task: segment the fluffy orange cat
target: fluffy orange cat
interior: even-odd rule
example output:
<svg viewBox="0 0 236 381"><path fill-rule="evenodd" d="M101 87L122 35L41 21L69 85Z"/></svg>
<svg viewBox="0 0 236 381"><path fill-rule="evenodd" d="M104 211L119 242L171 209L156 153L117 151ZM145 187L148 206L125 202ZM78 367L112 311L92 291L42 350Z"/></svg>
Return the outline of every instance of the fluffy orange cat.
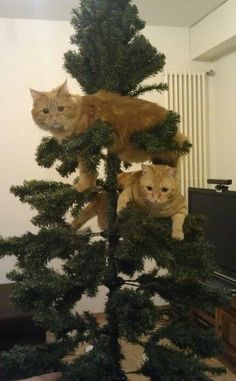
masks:
<svg viewBox="0 0 236 381"><path fill-rule="evenodd" d="M73 135L84 132L94 121L99 119L112 125L115 135L114 142L108 151L115 153L122 161L139 162L155 159L159 159L168 164L176 165L179 157L178 153L173 151L163 152L153 155L140 149L135 148L132 144L130 140L131 135L138 131L142 131L161 124L165 119L167 114L167 110L155 103L133 97L121 96L115 93L100 91L94 94L81 96L77 95L71 95L68 90L66 82L54 90L47 92L43 92L32 90L33 104L32 115L35 122L39 127L50 132L59 142ZM79 163L80 176L80 180L76 187L79 192L95 186L96 182L96 176L88 173L82 159ZM178 131L174 139L180 144L187 139Z"/></svg>
<svg viewBox="0 0 236 381"><path fill-rule="evenodd" d="M172 238L180 240L184 239L183 226L187 211L186 203L184 198L180 193L178 179L176 175L176 169L166 165L142 165L142 171L122 173L118 175L118 182L123 189L118 199L117 211L118 213L126 207L129 201L134 201L143 212L159 218L172 217ZM72 223L72 227L75 231L80 228L89 220L97 215L99 227L104 231L107 227L107 222L106 205L107 201L106 192L101 193L83 209L79 217L74 219Z"/></svg>

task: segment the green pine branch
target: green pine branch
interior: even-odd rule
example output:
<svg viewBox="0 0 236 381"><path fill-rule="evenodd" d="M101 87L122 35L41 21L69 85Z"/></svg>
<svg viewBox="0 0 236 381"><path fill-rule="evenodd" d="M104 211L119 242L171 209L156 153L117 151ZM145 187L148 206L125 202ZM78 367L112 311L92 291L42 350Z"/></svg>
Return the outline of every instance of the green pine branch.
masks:
<svg viewBox="0 0 236 381"><path fill-rule="evenodd" d="M214 310L215 306L226 306L230 299L230 292L221 289L211 288L202 283L198 280L179 280L170 275L160 276L152 279L150 278L146 278L141 275L141 277L137 279L140 283L140 288L151 295L157 294L169 302L174 311L180 316L187 316L189 312L195 309L210 311Z"/></svg>
<svg viewBox="0 0 236 381"><path fill-rule="evenodd" d="M31 219L32 223L37 226L41 227L46 226L58 225L63 227L67 226L65 215L67 211L71 208L73 209L74 213L78 213L85 204L87 202L93 198L96 193L88 190L87 192L80 193L69 184L52 181L44 181L33 180L24 182L22 186L12 186L11 191L15 196L19 198L21 202L29 204L32 208L37 210L38 214Z"/></svg>
<svg viewBox="0 0 236 381"><path fill-rule="evenodd" d="M161 93L164 91L168 90L168 86L166 83L162 83L162 82L158 84L146 85L140 85L134 90L129 94L130 96L137 97L147 92L153 91L157 91L157 92Z"/></svg>
<svg viewBox="0 0 236 381"><path fill-rule="evenodd" d="M0 372L2 381L10 381L14 379L21 379L35 376L37 374L59 371L63 371L64 367L63 358L72 348L70 341L65 342L45 344L29 345L16 345L11 350L2 352L0 354Z"/></svg>
<svg viewBox="0 0 236 381"><path fill-rule="evenodd" d="M80 84L86 93L94 93L101 89L104 89L117 92L123 95L128 95L145 79L152 76L162 70L165 63L165 56L157 51L144 36L138 33L143 28L145 24L138 16L138 11L136 5L131 5L131 1L127 0L117 0L112 2L107 0L96 2L92 0L86 0L81 3L81 10L73 10L72 24L76 33L72 36L71 41L79 50L70 50L65 55L65 68Z"/></svg>
<svg viewBox="0 0 236 381"><path fill-rule="evenodd" d="M201 361L196 357L182 351L177 350L168 345L158 345L148 341L145 346L145 353L147 357L146 361L138 372L148 377L153 381L157 381L161 380L165 381L169 380L182 381L209 381L212 379L205 373L221 375L224 371L223 367L212 367Z"/></svg>
<svg viewBox="0 0 236 381"><path fill-rule="evenodd" d="M159 316L158 307L154 305L153 301L151 300L149 295L141 291L132 290L132 289L123 288L123 289L118 291L113 294L111 299L107 303L105 312L109 313L110 311L115 312L118 318L118 325L119 335L129 341L133 343L138 342L141 336L150 333L154 329L157 322Z"/></svg>
<svg viewBox="0 0 236 381"><path fill-rule="evenodd" d="M180 116L176 113L172 111L169 111L164 122L160 125L152 127L148 130L137 132L132 135L131 139L133 143L136 147L152 154L157 154L164 151L175 151L182 155L189 153L191 147L191 143L187 140L180 144L173 139L177 131L177 127L180 121Z"/></svg>
<svg viewBox="0 0 236 381"><path fill-rule="evenodd" d="M166 339L170 342L180 350L184 350L193 356L198 356L201 358L207 358L214 357L218 356L223 353L223 344L220 338L216 336L214 330L212 329L209 330L206 326L200 326L188 320L177 320L165 326L163 326L156 330L150 337L149 341L153 343L159 343L161 339Z"/></svg>
<svg viewBox="0 0 236 381"><path fill-rule="evenodd" d="M187 216L184 226L185 239L182 241L175 240L171 238L172 226L171 218L162 219L156 218L144 213L134 204L131 203L119 216L116 226L118 234L122 237L117 248L117 258L120 270L126 274L132 276L136 266L139 271L142 271L144 259L154 259L158 267L166 268L177 279L204 279L212 273L216 268L213 247L207 241L203 239L203 228L206 222L200 217ZM193 233L194 224L198 226L197 230ZM127 225L132 227L132 229L127 229Z"/></svg>
<svg viewBox="0 0 236 381"><path fill-rule="evenodd" d="M111 126L107 123L103 122L97 119L85 132L77 135L71 138L64 142L63 147L68 155L79 155L83 161L87 168L88 172L92 173L96 172L97 168L104 156L102 152L102 148L106 148L112 144L113 140L113 130Z"/></svg>

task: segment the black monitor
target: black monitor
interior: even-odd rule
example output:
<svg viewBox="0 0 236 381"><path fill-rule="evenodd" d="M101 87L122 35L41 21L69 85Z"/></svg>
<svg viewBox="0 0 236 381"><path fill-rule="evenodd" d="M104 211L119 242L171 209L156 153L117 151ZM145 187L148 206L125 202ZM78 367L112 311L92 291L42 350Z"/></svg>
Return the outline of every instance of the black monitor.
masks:
<svg viewBox="0 0 236 381"><path fill-rule="evenodd" d="M236 191L227 191L219 192L215 190L198 188L189 188L189 214L204 214L207 218L206 239L215 246L215 256L216 262L220 269L215 274L216 279L224 285L228 285L231 289L236 289Z"/></svg>

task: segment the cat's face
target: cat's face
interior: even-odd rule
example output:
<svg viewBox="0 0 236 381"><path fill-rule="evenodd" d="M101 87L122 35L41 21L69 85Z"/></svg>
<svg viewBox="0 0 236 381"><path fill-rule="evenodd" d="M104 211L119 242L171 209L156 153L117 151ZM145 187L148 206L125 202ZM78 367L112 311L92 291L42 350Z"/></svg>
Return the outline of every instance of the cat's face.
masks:
<svg viewBox="0 0 236 381"><path fill-rule="evenodd" d="M140 182L145 200L151 203L155 206L166 203L170 200L174 198L178 190L178 180L176 176L176 169L165 165L142 165L142 174Z"/></svg>
<svg viewBox="0 0 236 381"><path fill-rule="evenodd" d="M34 90L30 90L33 98L33 104L32 115L35 122L39 127L45 130L50 131L53 135L57 135L62 134L71 128L75 120L78 113L78 104L75 99L68 91L66 81L63 85L49 92L41 92Z"/></svg>

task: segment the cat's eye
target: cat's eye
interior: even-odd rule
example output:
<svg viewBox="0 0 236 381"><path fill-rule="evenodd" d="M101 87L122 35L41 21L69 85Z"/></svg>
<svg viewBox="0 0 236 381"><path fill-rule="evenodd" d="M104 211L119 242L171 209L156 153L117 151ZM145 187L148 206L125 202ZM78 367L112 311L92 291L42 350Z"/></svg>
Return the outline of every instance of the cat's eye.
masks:
<svg viewBox="0 0 236 381"><path fill-rule="evenodd" d="M151 186L147 186L146 188L148 191L152 191L153 188Z"/></svg>
<svg viewBox="0 0 236 381"><path fill-rule="evenodd" d="M45 108L42 110L44 114L48 114L49 113L49 109L47 108Z"/></svg>
<svg viewBox="0 0 236 381"><path fill-rule="evenodd" d="M166 193L168 190L168 188L164 187L162 187L161 189L161 193L162 192Z"/></svg>
<svg viewBox="0 0 236 381"><path fill-rule="evenodd" d="M59 106L58 109L58 111L62 112L64 110L64 106Z"/></svg>

